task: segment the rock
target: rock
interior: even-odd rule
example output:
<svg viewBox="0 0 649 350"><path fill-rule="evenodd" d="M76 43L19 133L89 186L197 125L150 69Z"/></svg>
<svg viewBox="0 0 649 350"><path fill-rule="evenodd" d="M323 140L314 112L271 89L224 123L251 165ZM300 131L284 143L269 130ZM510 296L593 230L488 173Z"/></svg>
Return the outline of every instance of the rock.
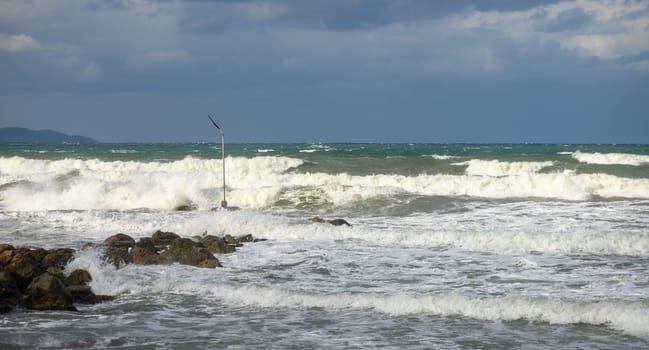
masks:
<svg viewBox="0 0 649 350"><path fill-rule="evenodd" d="M237 242L240 243L248 243L253 242L255 241L254 237L251 234L247 234L247 235L240 236L236 238Z"/></svg>
<svg viewBox="0 0 649 350"><path fill-rule="evenodd" d="M105 239L104 243L108 244L109 246L126 248L130 248L134 246L135 244L135 240L131 237L125 234L121 233L118 233Z"/></svg>
<svg viewBox="0 0 649 350"><path fill-rule="evenodd" d="M319 223L327 223L331 224L335 226L342 226L340 225L353 226L346 221L347 220L341 219L325 220L317 216L307 219L312 222Z"/></svg>
<svg viewBox="0 0 649 350"><path fill-rule="evenodd" d="M15 248L12 246L8 244L0 244L0 253L1 253L7 250L13 251Z"/></svg>
<svg viewBox="0 0 649 350"><path fill-rule="evenodd" d="M65 279L66 285L70 286L87 285L91 280L92 282L92 277L88 271L79 269L74 271Z"/></svg>
<svg viewBox="0 0 649 350"><path fill-rule="evenodd" d="M215 254L225 254L234 252L236 250L234 246L228 244L223 240L216 236L208 235L200 238L200 243L211 252Z"/></svg>
<svg viewBox="0 0 649 350"><path fill-rule="evenodd" d="M28 253L27 254L36 262L40 265L42 260L48 253L48 251L42 248L37 248L33 249L29 249Z"/></svg>
<svg viewBox="0 0 649 350"><path fill-rule="evenodd" d="M197 209L198 208L195 204L191 203L187 204L182 204L175 207L174 208L173 210L176 211L192 211Z"/></svg>
<svg viewBox="0 0 649 350"><path fill-rule="evenodd" d="M73 304L73 299L71 294L60 279L47 273L43 273L35 278L28 286L26 292L27 296L24 300L23 305L29 309L46 310L62 310L77 311Z"/></svg>
<svg viewBox="0 0 649 350"><path fill-rule="evenodd" d="M160 262L170 264L176 262L181 264L204 267L218 267L220 264L210 251L205 248L200 246L195 242L187 238L177 238L173 242L168 250L161 254Z"/></svg>
<svg viewBox="0 0 649 350"><path fill-rule="evenodd" d="M62 269L58 267L51 267L47 268L46 272L58 278L62 281L65 281L66 278L64 274Z"/></svg>
<svg viewBox="0 0 649 350"><path fill-rule="evenodd" d="M133 258L129 252L129 248L125 247L113 246L109 246L105 248L104 259L109 263L113 265L118 268L128 264L133 263Z"/></svg>
<svg viewBox="0 0 649 350"><path fill-rule="evenodd" d="M13 248L11 249L6 249L1 252L0 253L0 267L5 266L11 261L15 254Z"/></svg>
<svg viewBox="0 0 649 350"><path fill-rule="evenodd" d="M63 268L74 258L75 250L70 248L60 248L58 249L53 249L49 250L47 255L42 258L41 263L44 269L51 267L56 267Z"/></svg>
<svg viewBox="0 0 649 350"><path fill-rule="evenodd" d="M0 314L3 314L11 311L12 309L13 311L13 305L12 305L7 302L0 300Z"/></svg>
<svg viewBox="0 0 649 350"><path fill-rule="evenodd" d="M16 305L19 301L21 297L21 294L16 282L11 273L3 270L0 274L0 301L4 302L8 304Z"/></svg>
<svg viewBox="0 0 649 350"><path fill-rule="evenodd" d="M156 248L151 238L145 238L140 239L131 250L131 254L133 263L143 265L156 264L160 262L159 256Z"/></svg>
<svg viewBox="0 0 649 350"><path fill-rule="evenodd" d="M175 239L180 238L180 236L172 232L168 232L156 231L152 236L151 238L153 242L153 244L157 246L170 245Z"/></svg>
<svg viewBox="0 0 649 350"><path fill-rule="evenodd" d="M33 259L31 255L20 250L21 254L16 254L5 268L5 270L11 272L16 278L17 285L21 291L26 289L29 284L30 284L31 280L43 272L39 263Z"/></svg>
<svg viewBox="0 0 649 350"><path fill-rule="evenodd" d="M317 223L323 223L327 222L323 219L317 216L313 217L312 217L308 219L309 221Z"/></svg>
<svg viewBox="0 0 649 350"><path fill-rule="evenodd" d="M96 304L101 302L110 301L114 300L115 298L111 296L103 295L97 295L93 292L89 286L83 285L73 285L68 287L68 289L73 298L74 302L89 304Z"/></svg>
<svg viewBox="0 0 649 350"><path fill-rule="evenodd" d="M346 221L347 220L341 219L334 219L332 220L328 220L327 222L335 226L342 226L340 225L353 226Z"/></svg>

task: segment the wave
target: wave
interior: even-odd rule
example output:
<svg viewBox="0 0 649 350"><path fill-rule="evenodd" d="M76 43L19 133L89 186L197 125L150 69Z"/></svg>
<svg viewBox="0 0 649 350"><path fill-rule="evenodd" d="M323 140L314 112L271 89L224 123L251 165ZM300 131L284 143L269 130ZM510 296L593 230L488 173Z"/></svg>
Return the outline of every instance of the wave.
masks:
<svg viewBox="0 0 649 350"><path fill-rule="evenodd" d="M196 212L191 214L179 212L170 213L90 211L69 211L22 213L0 213L0 220L10 226L15 222L25 229L25 222L34 221L39 223L40 228L29 228L29 232L42 233L42 244L55 246L56 242L50 240L49 232L64 230L72 235L71 239L84 241L90 239L103 240L112 232L123 232L138 237L149 235L159 229L176 232L189 237L207 232L216 235L231 234L260 236L275 241L362 241L372 245L390 247L418 248L440 250L455 249L465 251L490 252L500 254L542 253L547 254L583 254L629 256L649 256L649 233L640 231L613 231L605 226L592 227L579 231L569 228L569 232L544 229L535 232L536 220L512 229L501 229L497 226L484 231L479 224L461 231L454 228L457 217L450 217L446 220L436 220L434 229L430 220L417 221L417 217L393 218L349 219L355 226L343 228L310 223L306 219L292 220L287 217L260 213L249 209L230 212ZM35 244L32 236L26 235L24 244ZM494 215L493 221L497 222L500 216ZM376 228L378 224L386 227Z"/></svg>
<svg viewBox="0 0 649 350"><path fill-rule="evenodd" d="M628 154L622 153L583 153L578 151L573 153L572 152L573 157L580 162L588 164L609 165L626 165L637 166L649 164L649 155Z"/></svg>
<svg viewBox="0 0 649 350"><path fill-rule="evenodd" d="M568 301L537 297L476 297L457 295L414 296L403 294L389 295L340 293L332 294L316 294L300 293L283 290L255 287L242 287L189 285L184 287L179 286L180 292L195 292L210 293L227 302L242 305L269 308L322 308L328 310L342 310L351 309L372 310L392 316L398 316L423 313L444 316L463 316L481 320L500 321L526 320L534 322L546 322L552 324L579 324L603 325L637 336L649 337L649 307L644 302L610 301L591 302L585 301Z"/></svg>
<svg viewBox="0 0 649 350"><path fill-rule="evenodd" d="M228 200L239 206L249 208L268 208L279 202L296 205L312 203L339 206L375 198L399 195L497 198L545 198L581 201L595 197L608 198L649 198L649 179L624 178L606 174L580 174L570 171L551 173L522 172L515 175L495 177L466 175L424 174L413 176L387 174L351 176L347 174L303 173L292 171L304 162L295 158L263 156L252 158L226 158ZM7 210L98 209L172 209L180 205L192 204L201 209L210 209L220 200L222 183L221 160L187 158L171 162L109 161L73 159L45 160L12 157L0 159L0 186L5 185L0 193L0 205ZM527 171L544 165L533 163L519 166L505 165L504 171L517 173L519 168Z"/></svg>
<svg viewBox="0 0 649 350"><path fill-rule="evenodd" d="M520 175L530 173L535 173L547 167L553 166L554 162L550 161L540 162L506 162L495 160L484 160L474 159L465 162L453 163L453 165L466 165L466 174L476 176L493 176L495 177Z"/></svg>
<svg viewBox="0 0 649 350"><path fill-rule="evenodd" d="M459 158L458 156L444 155L433 154L428 156L430 157L437 160L447 160L455 158Z"/></svg>
<svg viewBox="0 0 649 350"><path fill-rule="evenodd" d="M176 267L173 275L159 269L151 270L147 267L131 267L119 270L100 261L97 253L91 250L81 252L74 261L69 264L67 269L87 268L93 276L91 286L96 293L112 295L129 294L172 293L196 295L216 298L228 304L248 307L278 309L301 309L320 308L332 312L350 310L364 310L382 313L391 316L426 314L444 316L458 316L490 321L506 321L523 320L561 325L582 324L605 326L636 336L649 337L649 304L641 301L610 300L592 301L565 300L533 296L504 296L496 297L450 294L428 295L399 293L385 294L373 293L307 292L248 285L242 286L233 285L208 274L198 281L191 271ZM132 278L131 274L137 274L138 278Z"/></svg>

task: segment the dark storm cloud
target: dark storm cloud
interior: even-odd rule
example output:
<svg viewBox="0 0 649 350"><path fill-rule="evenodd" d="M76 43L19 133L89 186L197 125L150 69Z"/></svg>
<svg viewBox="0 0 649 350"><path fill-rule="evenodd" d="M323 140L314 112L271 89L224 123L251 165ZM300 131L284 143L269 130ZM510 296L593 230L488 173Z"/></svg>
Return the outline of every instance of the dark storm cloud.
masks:
<svg viewBox="0 0 649 350"><path fill-rule="evenodd" d="M449 141L518 141L543 140L543 135L561 140L548 125L560 123L567 126L562 139L570 140L570 132L580 132L590 116L602 125L592 136L617 128L605 118L615 105L626 134L641 139L633 123L646 114L648 97L639 98L647 86L649 14L647 2L549 1L470 1L350 0L312 1L293 0L153 1L143 0L75 1L61 0L39 1L0 1L0 123L55 128L58 122L77 128L67 131L106 140L192 140L191 134L207 138L200 127L185 121L186 117L214 110L224 124L239 131L239 141L251 140L298 141L371 141L388 134L392 141L426 140ZM106 136L84 132L84 118L96 124ZM343 133L334 127L341 124L348 126ZM532 133L525 125L536 125ZM392 132L398 123L399 133Z"/></svg>

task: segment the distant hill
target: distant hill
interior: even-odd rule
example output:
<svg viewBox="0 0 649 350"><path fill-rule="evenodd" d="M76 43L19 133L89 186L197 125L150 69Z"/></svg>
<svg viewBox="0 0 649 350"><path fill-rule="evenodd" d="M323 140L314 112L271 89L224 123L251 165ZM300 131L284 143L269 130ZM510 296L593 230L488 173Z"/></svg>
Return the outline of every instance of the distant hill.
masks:
<svg viewBox="0 0 649 350"><path fill-rule="evenodd" d="M8 127L6 128L0 128L0 143L30 143L49 144L72 143L98 143L99 141L86 137L70 135L51 130L34 130L17 127Z"/></svg>

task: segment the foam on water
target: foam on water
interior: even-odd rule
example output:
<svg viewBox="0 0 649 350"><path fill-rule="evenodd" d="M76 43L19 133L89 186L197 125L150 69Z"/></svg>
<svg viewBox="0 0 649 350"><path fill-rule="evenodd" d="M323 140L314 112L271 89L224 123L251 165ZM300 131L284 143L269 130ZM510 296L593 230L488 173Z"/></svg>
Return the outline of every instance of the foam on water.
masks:
<svg viewBox="0 0 649 350"><path fill-rule="evenodd" d="M628 165L637 166L649 164L649 155L644 155L620 153L586 153L578 151L571 154L580 162L590 164L613 165Z"/></svg>
<svg viewBox="0 0 649 350"><path fill-rule="evenodd" d="M81 251L67 269L85 268L95 277L90 285L97 293L115 295L187 294L207 298L216 298L226 303L246 307L278 309L299 309L320 308L332 312L343 311L348 309L371 310L393 316L416 314L428 314L444 316L460 316L492 321L503 321L524 320L554 324L576 324L580 323L605 326L637 336L649 337L649 306L646 302L621 300L585 301L526 296L510 296L496 297L450 294L365 293L339 293L322 291L315 293L251 285L235 285L216 277L224 274L213 269L196 277L194 268L175 266L161 268L131 266L118 270L102 262L96 250Z"/></svg>
<svg viewBox="0 0 649 350"><path fill-rule="evenodd" d="M496 160L481 160L475 159L464 162L454 163L452 165L466 165L467 167L465 171L467 175L478 175L493 176L497 177L506 176L520 175L538 172L544 168L554 165L554 162L550 161L540 162L507 162Z"/></svg>

